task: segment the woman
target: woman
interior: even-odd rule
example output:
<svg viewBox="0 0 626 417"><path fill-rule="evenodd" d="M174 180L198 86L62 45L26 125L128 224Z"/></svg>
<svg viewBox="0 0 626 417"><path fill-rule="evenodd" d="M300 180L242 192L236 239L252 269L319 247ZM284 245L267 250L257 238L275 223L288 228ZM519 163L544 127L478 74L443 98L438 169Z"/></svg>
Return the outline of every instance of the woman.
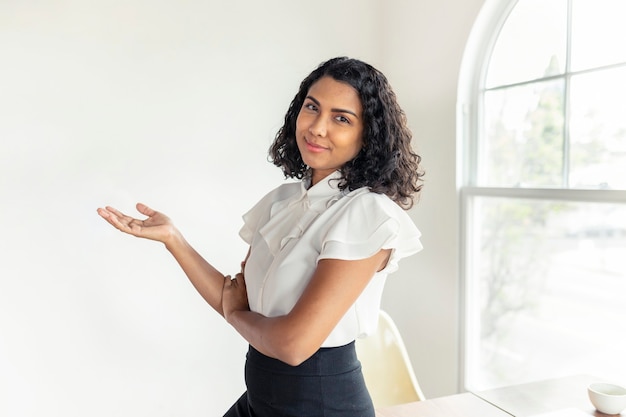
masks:
<svg viewBox="0 0 626 417"><path fill-rule="evenodd" d="M144 220L132 218L110 207L98 209L98 213L117 229L133 235L162 242L175 258L200 294L250 343L245 370L247 390L225 415L229 417L324 416L361 417L374 416L373 406L364 383L354 346L355 338L367 335L375 329L383 286L387 275L397 269L399 259L421 250L419 232L402 208L410 208L421 187L420 157L411 150L411 134L406 125L406 120L384 75L364 62L342 57L325 61L303 81L270 150L270 159L288 176L302 181L282 185L265 196L245 216L240 235L250 246L241 271L234 276L224 276L203 259L185 240L167 216L140 203L137 210L148 218Z"/></svg>

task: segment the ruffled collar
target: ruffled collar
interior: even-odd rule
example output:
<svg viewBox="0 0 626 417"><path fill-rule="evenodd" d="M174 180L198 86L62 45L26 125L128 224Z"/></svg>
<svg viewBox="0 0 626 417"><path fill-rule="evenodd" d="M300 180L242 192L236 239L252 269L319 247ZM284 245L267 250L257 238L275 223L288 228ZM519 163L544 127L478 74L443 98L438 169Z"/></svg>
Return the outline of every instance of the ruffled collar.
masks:
<svg viewBox="0 0 626 417"><path fill-rule="evenodd" d="M322 200L325 200L334 196L340 197L336 194L341 193L338 187L338 185L342 177L341 171L335 171L311 187L311 177L307 176L301 183L300 198L307 198L312 205Z"/></svg>

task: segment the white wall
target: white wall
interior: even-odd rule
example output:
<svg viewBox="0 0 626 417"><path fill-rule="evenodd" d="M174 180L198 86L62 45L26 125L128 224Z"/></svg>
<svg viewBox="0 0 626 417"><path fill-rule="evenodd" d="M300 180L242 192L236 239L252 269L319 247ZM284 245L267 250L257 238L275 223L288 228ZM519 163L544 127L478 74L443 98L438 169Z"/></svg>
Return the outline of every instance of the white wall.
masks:
<svg viewBox="0 0 626 417"><path fill-rule="evenodd" d="M139 200L169 214L200 252L226 273L234 272L246 249L237 237L242 212L282 180L281 172L266 161L266 151L302 78L323 59L344 54L363 59L387 73L409 117L428 176L423 199L411 213L424 234L425 252L405 262L389 283L384 305L399 321L426 395L435 396L456 392L458 347L457 218L454 176L454 104L462 47L481 0L400 1L366 0L302 2L282 1L199 1L156 2L148 0L24 2L9 0L0 5L0 416L193 416L220 415L244 389L242 371L245 343L205 305L161 245L119 234L97 216L94 209L107 203L131 213Z"/></svg>

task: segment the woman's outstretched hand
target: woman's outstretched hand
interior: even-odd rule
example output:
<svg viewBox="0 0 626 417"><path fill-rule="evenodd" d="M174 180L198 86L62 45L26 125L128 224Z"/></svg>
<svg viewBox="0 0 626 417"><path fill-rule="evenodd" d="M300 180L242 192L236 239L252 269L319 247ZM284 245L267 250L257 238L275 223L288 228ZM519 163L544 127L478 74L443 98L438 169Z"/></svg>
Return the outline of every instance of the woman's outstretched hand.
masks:
<svg viewBox="0 0 626 417"><path fill-rule="evenodd" d="M138 203L135 208L148 218L143 220L137 219L126 215L112 207L108 206L97 209L98 214L114 227L123 232L138 237L158 241L166 244L177 232L177 231L170 219L165 215L150 208L142 203Z"/></svg>

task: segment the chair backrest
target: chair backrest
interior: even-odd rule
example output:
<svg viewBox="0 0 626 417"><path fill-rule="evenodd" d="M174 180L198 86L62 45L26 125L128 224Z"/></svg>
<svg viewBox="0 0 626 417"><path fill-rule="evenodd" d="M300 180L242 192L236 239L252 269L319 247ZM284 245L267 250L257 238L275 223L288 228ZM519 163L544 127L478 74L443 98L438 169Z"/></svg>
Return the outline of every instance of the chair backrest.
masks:
<svg viewBox="0 0 626 417"><path fill-rule="evenodd" d="M416 378L403 341L395 324L389 315L381 309L377 331L373 334L365 338L356 340L356 349L358 357L361 362L365 381L376 408L398 404L423 400L425 399Z"/></svg>

